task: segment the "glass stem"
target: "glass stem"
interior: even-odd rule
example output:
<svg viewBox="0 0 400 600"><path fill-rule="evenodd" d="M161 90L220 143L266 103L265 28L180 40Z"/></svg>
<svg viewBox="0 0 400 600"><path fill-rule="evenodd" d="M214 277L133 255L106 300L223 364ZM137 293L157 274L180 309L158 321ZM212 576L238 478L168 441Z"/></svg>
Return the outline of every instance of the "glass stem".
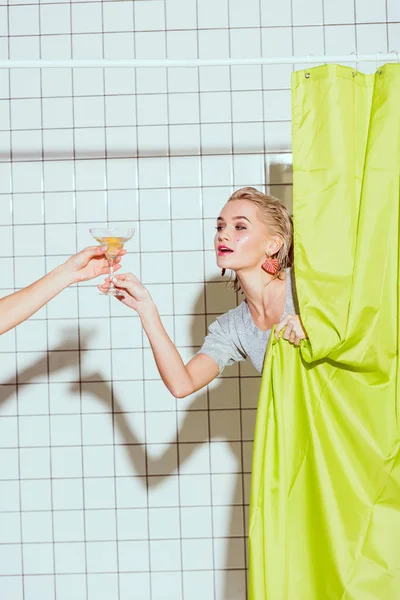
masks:
<svg viewBox="0 0 400 600"><path fill-rule="evenodd" d="M110 270L110 276L109 274L110 280L110 288L114 288L115 287L113 282L114 278L114 260L112 259L108 259L108 262Z"/></svg>

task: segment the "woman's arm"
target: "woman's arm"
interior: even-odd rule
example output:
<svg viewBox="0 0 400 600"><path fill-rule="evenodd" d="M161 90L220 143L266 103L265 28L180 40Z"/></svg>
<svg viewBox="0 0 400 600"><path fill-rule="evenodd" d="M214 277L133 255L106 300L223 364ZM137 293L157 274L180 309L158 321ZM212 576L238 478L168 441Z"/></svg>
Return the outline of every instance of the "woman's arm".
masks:
<svg viewBox="0 0 400 600"><path fill-rule="evenodd" d="M162 323L157 309L148 291L133 274L116 275L114 282L116 287L125 291L127 295L120 301L134 309L140 317L145 332L149 340L160 375L165 385L176 398L183 398L208 385L219 373L219 367L212 358L204 354L198 354L185 365L178 351L166 331ZM107 280L104 285L99 286L100 290L107 289Z"/></svg>
<svg viewBox="0 0 400 600"><path fill-rule="evenodd" d="M88 280L101 275L106 275L109 271L108 263L104 256L106 246L97 246L87 248L71 257L67 261L27 287L1 299L0 300L0 334L4 333L26 320L64 289L72 284ZM119 263L116 268L120 268ZM116 262L120 261L119 257Z"/></svg>

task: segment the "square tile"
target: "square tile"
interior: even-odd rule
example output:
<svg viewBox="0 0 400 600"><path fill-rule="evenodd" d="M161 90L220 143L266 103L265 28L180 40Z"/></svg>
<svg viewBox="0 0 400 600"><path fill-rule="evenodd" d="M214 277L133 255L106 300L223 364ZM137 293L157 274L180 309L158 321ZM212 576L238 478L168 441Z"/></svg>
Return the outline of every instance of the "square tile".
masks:
<svg viewBox="0 0 400 600"><path fill-rule="evenodd" d="M117 509L117 516L118 538L120 545L122 540L144 540L148 546L148 530L147 509L139 509Z"/></svg>
<svg viewBox="0 0 400 600"><path fill-rule="evenodd" d="M149 544L147 540L143 541L138 541L118 541L118 549L119 567L122 572L137 571L145 572L149 570Z"/></svg>
<svg viewBox="0 0 400 600"><path fill-rule="evenodd" d="M3 511L19 511L20 507L19 482L17 481L9 481L0 481L0 509Z"/></svg>
<svg viewBox="0 0 400 600"><path fill-rule="evenodd" d="M72 191L68 192L48 193L44 194L45 212L45 219L47 223L74 222L75 220L75 209L74 196Z"/></svg>
<svg viewBox="0 0 400 600"><path fill-rule="evenodd" d="M115 485L117 485L117 495L118 493L118 482L115 484L114 478L107 478L104 477L100 478L94 478L86 479L84 483L85 497L85 509L111 508L115 508L116 503L115 496Z"/></svg>
<svg viewBox="0 0 400 600"><path fill-rule="evenodd" d="M45 192L64 191L70 191L74 189L74 170L75 166L73 161L48 161L44 163L44 188Z"/></svg>
<svg viewBox="0 0 400 600"><path fill-rule="evenodd" d="M50 419L51 437L52 445L59 446L70 446L79 445L82 443L81 436L81 421L79 415L51 415Z"/></svg>
<svg viewBox="0 0 400 600"><path fill-rule="evenodd" d="M19 6L17 5L9 7L9 17L8 15L9 22L9 36L26 35L39 35L39 6Z"/></svg>
<svg viewBox="0 0 400 600"><path fill-rule="evenodd" d="M77 96L82 96L86 95L91 96L104 94L104 86L103 69L94 67L82 68L73 70L72 77L73 75L73 80L74 94Z"/></svg>
<svg viewBox="0 0 400 600"><path fill-rule="evenodd" d="M33 512L21 512L22 532L23 543L53 542L53 533L52 512L48 511L35 511Z"/></svg>
<svg viewBox="0 0 400 600"><path fill-rule="evenodd" d="M171 31L167 31L167 50L168 58L175 59L184 59L197 58L197 30L175 30Z"/></svg>
<svg viewBox="0 0 400 600"><path fill-rule="evenodd" d="M213 539L182 539L182 561L184 570L197 569L213 569Z"/></svg>
<svg viewBox="0 0 400 600"><path fill-rule="evenodd" d="M51 480L21 480L21 507L22 511L49 510L52 508L51 490Z"/></svg>
<svg viewBox="0 0 400 600"><path fill-rule="evenodd" d="M74 97L74 127L103 127L105 123L105 116L104 97L89 96L91 97Z"/></svg>
<svg viewBox="0 0 400 600"><path fill-rule="evenodd" d="M73 143L73 131L68 129L43 130L43 154L44 158L49 160L54 159L72 159L74 154Z"/></svg>
<svg viewBox="0 0 400 600"><path fill-rule="evenodd" d="M13 191L14 193L25 192L42 192L43 181L42 164L38 162L16 162L12 164L12 175Z"/></svg>
<svg viewBox="0 0 400 600"><path fill-rule="evenodd" d="M135 38L133 32L127 33L104 33L104 58L109 59L130 59L134 54L134 46Z"/></svg>
<svg viewBox="0 0 400 600"><path fill-rule="evenodd" d="M53 506L55 510L67 510L71 509L78 510L83 510L83 486L81 478L75 479L53 479L52 483L53 495ZM85 508L89 508L86 497L86 484L85 487Z"/></svg>
<svg viewBox="0 0 400 600"><path fill-rule="evenodd" d="M203 0L198 6L198 29L206 29L217 28L219 29L228 27L228 0L223 0L220 2L216 3L211 0Z"/></svg>
<svg viewBox="0 0 400 600"><path fill-rule="evenodd" d="M84 447L83 451L84 463L84 473L86 477L113 476L115 472L114 463L114 454L112 446L90 446L88 447Z"/></svg>
<svg viewBox="0 0 400 600"><path fill-rule="evenodd" d="M182 537L185 538L211 538L213 535L212 524L211 526L212 518L211 507L182 507L181 512L181 517Z"/></svg>
<svg viewBox="0 0 400 600"><path fill-rule="evenodd" d="M43 128L55 128L59 129L64 128L73 128L73 109L72 98L43 98Z"/></svg>
<svg viewBox="0 0 400 600"><path fill-rule="evenodd" d="M129 158L136 157L138 153L138 146L136 128L134 127L112 126L114 127L107 127L106 132L106 140L107 154L108 158L129 157Z"/></svg>
<svg viewBox="0 0 400 600"><path fill-rule="evenodd" d="M68 573L82 573L86 572L85 547L84 543L80 542L76 542L72 543L58 543L54 545L55 561L55 570L57 574Z"/></svg>
<svg viewBox="0 0 400 600"><path fill-rule="evenodd" d="M72 34L72 55L74 59L101 59L103 56L103 34L97 33L92 33L88 34L82 33Z"/></svg>
<svg viewBox="0 0 400 600"><path fill-rule="evenodd" d="M119 95L115 96L106 96L105 102L106 118L106 124L108 127L113 126L130 126L136 124L136 109L135 96L131 95L123 96L125 95ZM138 97L138 104L141 97Z"/></svg>
<svg viewBox="0 0 400 600"><path fill-rule="evenodd" d="M2 460L7 462L1 462L0 469L0 479L17 479L20 477L19 470L19 463L18 452L17 448L7 448L3 449L0 449L0 456Z"/></svg>
<svg viewBox="0 0 400 600"><path fill-rule="evenodd" d="M263 27L281 26L288 26L292 25L291 0L283 0L278 4L273 0L265 0L260 4L261 12L261 23Z"/></svg>
<svg viewBox="0 0 400 600"><path fill-rule="evenodd" d="M116 573L97 574L99 573L91 575L90 573L87 577L88 585L88 600L107 600L118 596L118 577Z"/></svg>
<svg viewBox="0 0 400 600"><path fill-rule="evenodd" d="M86 538L89 542L98 541L116 540L116 519L115 510L108 510L89 510L85 511L85 524Z"/></svg>
<svg viewBox="0 0 400 600"><path fill-rule="evenodd" d="M151 59L166 58L166 33L163 31L147 31L143 33L139 32L135 34L136 48L136 59Z"/></svg>
<svg viewBox="0 0 400 600"><path fill-rule="evenodd" d="M49 421L48 416L21 416L19 419L19 440L20 446L47 446L50 444L49 431Z"/></svg>
<svg viewBox="0 0 400 600"><path fill-rule="evenodd" d="M22 572L22 564L21 547L18 545L0 545L0 576L6 575L8 576L13 575L17 575L21 576Z"/></svg>
<svg viewBox="0 0 400 600"><path fill-rule="evenodd" d="M307 2L303 0L293 0L293 21L292 25L296 26L305 25L309 26L314 25L322 25L323 21L322 8L322 4L321 0L311 0Z"/></svg>
<svg viewBox="0 0 400 600"><path fill-rule="evenodd" d="M183 572L183 584L184 594L192 600L201 600L205 597L210 598L214 595L214 576L213 571L209 570L210 571L187 571Z"/></svg>
<svg viewBox="0 0 400 600"><path fill-rule="evenodd" d="M50 448L31 448L20 448L19 452L20 468L20 475L22 479L41 478L50 478L51 474L50 457Z"/></svg>
<svg viewBox="0 0 400 600"><path fill-rule="evenodd" d="M42 35L47 34L69 34L71 30L70 7L60 3L58 4L45 4L40 6L40 32Z"/></svg>
<svg viewBox="0 0 400 600"><path fill-rule="evenodd" d="M165 12L163 0L153 0L153 4L150 5L144 2L139 2L134 4L135 20L135 27L136 31L146 31L165 30L166 27L165 22Z"/></svg>
<svg viewBox="0 0 400 600"><path fill-rule="evenodd" d="M72 74L69 69L57 68L42 69L42 92L43 96L58 96L63 97L72 95Z"/></svg>
<svg viewBox="0 0 400 600"><path fill-rule="evenodd" d="M229 36L229 29L206 29L198 31L199 49L199 58L203 59L222 58L229 58L230 49ZM213 69L217 67L209 67Z"/></svg>
<svg viewBox="0 0 400 600"><path fill-rule="evenodd" d="M46 249L47 253L57 255L72 255L78 251L76 244L76 229L74 224L66 224L50 225L50 224L46 226Z"/></svg>
<svg viewBox="0 0 400 600"><path fill-rule="evenodd" d="M24 574L31 575L35 575L52 573L54 569L53 545L50 543L46 544L42 543L43 544L24 544L22 547L24 570Z"/></svg>
<svg viewBox="0 0 400 600"><path fill-rule="evenodd" d="M103 5L103 30L112 32L123 31L133 29L134 7L133 3L125 3L121 2L113 5Z"/></svg>
<svg viewBox="0 0 400 600"><path fill-rule="evenodd" d="M39 36L35 34L36 35L29 35L13 36L9 38L9 56L10 60L20 60L40 59Z"/></svg>
<svg viewBox="0 0 400 600"><path fill-rule="evenodd" d="M170 199L167 190L163 189L155 190L156 189L139 189L139 200L140 218L144 220L155 219L153 220L170 219ZM149 166L147 162L142 166L142 173L146 179L151 176L151 163ZM166 169L168 174L168 163L162 163L161 167ZM140 186L142 187L141 179L139 176Z"/></svg>
<svg viewBox="0 0 400 600"><path fill-rule="evenodd" d="M148 498L147 497L146 481L144 477L133 476L129 477L118 477L116 480L117 506L118 509L133 508L142 508L147 507Z"/></svg>
<svg viewBox="0 0 400 600"><path fill-rule="evenodd" d="M70 594L73 593L74 600L86 600L87 597L86 592L86 576L82 574L74 575L66 574L60 575L56 574L56 594L57 600L70 600Z"/></svg>
<svg viewBox="0 0 400 600"><path fill-rule="evenodd" d="M82 451L81 447L51 447L52 474L54 478L60 478L75 477L79 478L82 477Z"/></svg>
<svg viewBox="0 0 400 600"><path fill-rule="evenodd" d="M102 32L102 11L101 6L97 3L82 3L78 2L72 6L72 29L73 33L87 33Z"/></svg>
<svg viewBox="0 0 400 600"><path fill-rule="evenodd" d="M107 161L107 185L108 189L129 189L136 188L137 184L137 167L136 160L131 158L118 158L116 159L111 159Z"/></svg>
<svg viewBox="0 0 400 600"><path fill-rule="evenodd" d="M150 560L151 570L156 571L180 571L182 566L182 559L180 547L180 542L177 540L150 540Z"/></svg>
<svg viewBox="0 0 400 600"><path fill-rule="evenodd" d="M168 590L168 593L173 594L174 600L182 600L182 572L161 572L152 574L152 593L154 600L162 600L167 597L165 595L165 590Z"/></svg>

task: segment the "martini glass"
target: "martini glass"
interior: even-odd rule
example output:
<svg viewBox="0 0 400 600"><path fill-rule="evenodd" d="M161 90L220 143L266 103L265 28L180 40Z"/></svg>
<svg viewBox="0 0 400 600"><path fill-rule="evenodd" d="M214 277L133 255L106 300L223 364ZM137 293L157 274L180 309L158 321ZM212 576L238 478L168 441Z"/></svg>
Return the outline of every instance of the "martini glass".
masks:
<svg viewBox="0 0 400 600"><path fill-rule="evenodd" d="M114 278L114 262L123 248L125 243L131 239L135 231L135 228L112 228L93 228L89 230L92 236L102 245L107 245L107 249L105 255L110 267L110 284L108 290L102 294L120 297L124 295L120 290L116 289L113 282Z"/></svg>

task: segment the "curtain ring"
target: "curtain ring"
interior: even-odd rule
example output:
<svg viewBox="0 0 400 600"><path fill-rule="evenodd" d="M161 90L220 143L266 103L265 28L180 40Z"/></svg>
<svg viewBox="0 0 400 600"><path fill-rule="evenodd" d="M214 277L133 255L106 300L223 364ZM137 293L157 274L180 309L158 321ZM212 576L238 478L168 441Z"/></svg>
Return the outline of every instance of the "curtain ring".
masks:
<svg viewBox="0 0 400 600"><path fill-rule="evenodd" d="M398 52L394 50L390 51L390 54L392 54L392 53L396 55L397 59L397 63L400 63L400 59L399 52Z"/></svg>
<svg viewBox="0 0 400 600"><path fill-rule="evenodd" d="M350 53L352 54L350 55L355 55L356 57L356 70L352 72L353 77L357 75L357 71L359 70L359 55L358 51L354 51Z"/></svg>
<svg viewBox="0 0 400 600"><path fill-rule="evenodd" d="M376 72L377 70L378 74L382 74L382 68L378 66L379 56L379 54L383 54L383 52L382 51L378 51L376 54Z"/></svg>
<svg viewBox="0 0 400 600"><path fill-rule="evenodd" d="M305 78L309 79L311 75L310 72L307 71L305 74ZM310 60L310 57L315 55L312 53L311 53L307 55L307 62L311 61Z"/></svg>

